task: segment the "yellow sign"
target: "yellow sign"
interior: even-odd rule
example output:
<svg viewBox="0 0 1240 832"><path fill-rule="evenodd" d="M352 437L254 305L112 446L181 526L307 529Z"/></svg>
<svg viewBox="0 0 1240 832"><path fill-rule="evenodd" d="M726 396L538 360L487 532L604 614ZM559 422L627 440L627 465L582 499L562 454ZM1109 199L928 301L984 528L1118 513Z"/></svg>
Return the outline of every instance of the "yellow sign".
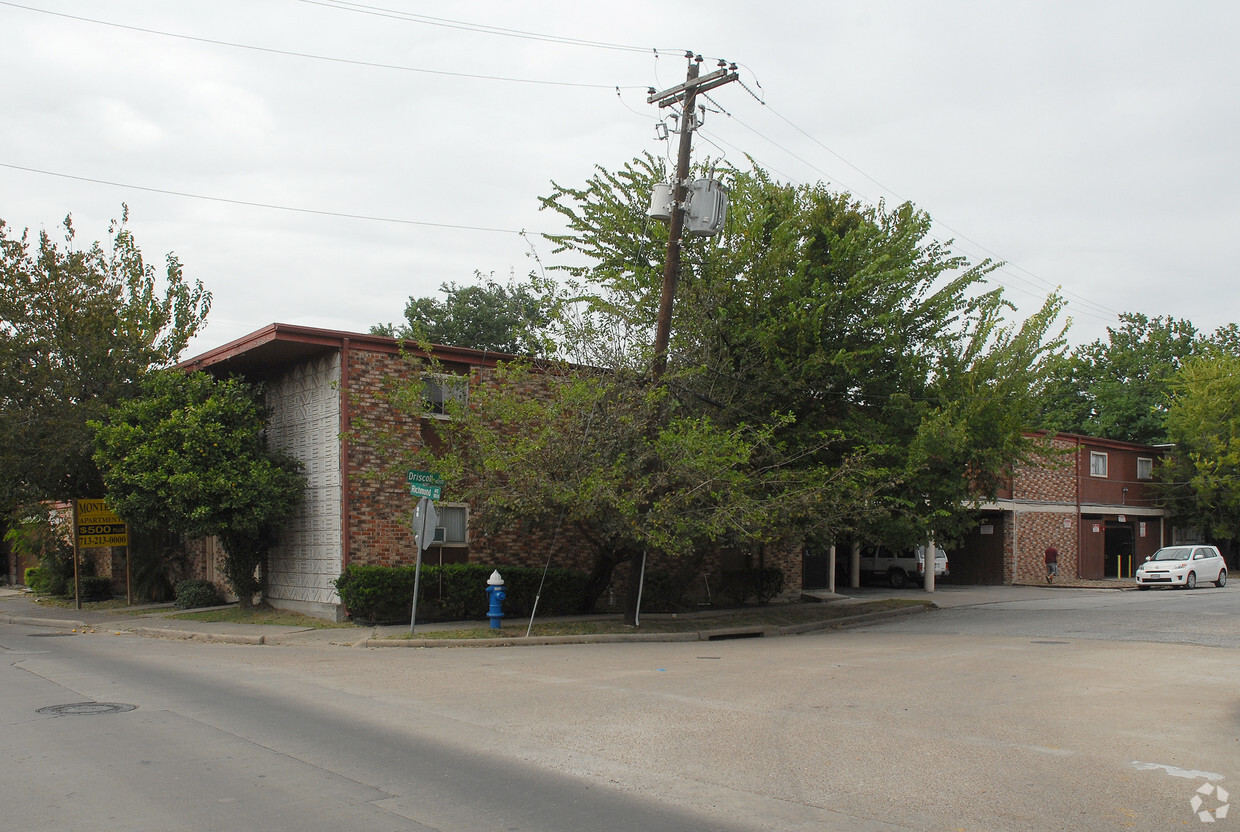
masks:
<svg viewBox="0 0 1240 832"><path fill-rule="evenodd" d="M104 500L96 499L77 500L77 510L76 531L79 548L122 546L128 545L127 526L117 515L108 508Z"/></svg>

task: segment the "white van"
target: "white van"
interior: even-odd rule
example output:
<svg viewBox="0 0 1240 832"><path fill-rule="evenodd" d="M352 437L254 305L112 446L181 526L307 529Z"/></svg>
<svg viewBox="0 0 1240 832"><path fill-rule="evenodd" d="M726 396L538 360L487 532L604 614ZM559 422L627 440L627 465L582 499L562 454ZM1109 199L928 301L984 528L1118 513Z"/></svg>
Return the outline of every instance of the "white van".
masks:
<svg viewBox="0 0 1240 832"><path fill-rule="evenodd" d="M860 570L862 575L877 578L884 578L893 588L901 588L913 583L924 583L924 568L926 546L922 545L913 550L897 552L880 546L864 547L860 554ZM934 563L934 572L936 579L950 574L947 556L943 550L936 548Z"/></svg>

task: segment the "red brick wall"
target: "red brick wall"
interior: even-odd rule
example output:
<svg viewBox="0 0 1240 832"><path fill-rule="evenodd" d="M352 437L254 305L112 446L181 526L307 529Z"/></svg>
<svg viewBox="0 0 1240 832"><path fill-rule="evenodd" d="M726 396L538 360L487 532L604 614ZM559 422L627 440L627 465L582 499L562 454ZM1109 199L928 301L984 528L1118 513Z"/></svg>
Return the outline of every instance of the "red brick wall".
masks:
<svg viewBox="0 0 1240 832"><path fill-rule="evenodd" d="M355 437L350 443L348 464L350 488L350 563L393 566L413 563L417 555L410 525L414 503L402 474L377 477L393 454ZM516 525L488 535L482 533L475 522L470 524L467 547L443 546L444 562L460 561L462 553L470 563L522 566L543 566L550 555L552 567L588 569L593 558L572 527L566 524L556 529L555 521ZM414 450L429 439L435 420L413 418L398 412L381 392L410 377L412 370L401 356L355 350L351 354L350 379L350 406L353 420L366 422L387 434L400 437L400 449ZM453 366L444 369L469 374L471 390L496 383L496 368ZM535 375L517 387L536 397L541 387ZM428 562L437 562L441 552L433 546L424 556Z"/></svg>
<svg viewBox="0 0 1240 832"><path fill-rule="evenodd" d="M1034 583L1045 580L1046 571L1044 555L1047 546L1054 546L1058 551L1059 574L1065 577L1075 577L1078 573L1078 527L1076 514L1063 512L1039 512L1035 510L1022 510L1017 513L1017 553L1015 583ZM1011 564L1011 544L1010 539L1007 548L1007 563ZM1005 570L1005 580L1011 571L1010 564Z"/></svg>

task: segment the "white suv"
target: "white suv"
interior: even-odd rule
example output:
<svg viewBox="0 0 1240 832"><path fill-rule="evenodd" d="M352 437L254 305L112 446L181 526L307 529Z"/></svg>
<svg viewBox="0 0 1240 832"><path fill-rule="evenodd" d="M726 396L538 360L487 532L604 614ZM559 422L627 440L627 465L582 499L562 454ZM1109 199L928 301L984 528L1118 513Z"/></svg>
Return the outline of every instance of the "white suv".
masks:
<svg viewBox="0 0 1240 832"><path fill-rule="evenodd" d="M1225 561L1215 546L1187 545L1161 548L1137 568L1136 577L1138 588L1144 590L1155 585L1179 586L1189 589L1195 588L1199 582L1212 582L1218 587L1226 586L1227 576Z"/></svg>
<svg viewBox="0 0 1240 832"><path fill-rule="evenodd" d="M860 557L860 572L874 578L885 578L892 587L902 588L912 583L924 583L925 573L925 552L927 547L923 545L911 550L896 552L881 546L867 547L862 550ZM935 578L950 575L947 554L942 549L936 549L934 564Z"/></svg>

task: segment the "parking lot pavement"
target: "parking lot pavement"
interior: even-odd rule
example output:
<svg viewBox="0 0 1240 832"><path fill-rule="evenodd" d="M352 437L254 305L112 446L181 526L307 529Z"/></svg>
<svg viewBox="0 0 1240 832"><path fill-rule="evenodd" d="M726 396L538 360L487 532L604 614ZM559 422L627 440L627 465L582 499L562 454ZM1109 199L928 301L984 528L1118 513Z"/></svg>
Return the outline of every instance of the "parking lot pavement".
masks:
<svg viewBox="0 0 1240 832"><path fill-rule="evenodd" d="M864 586L856 588L837 588L836 597L855 601L867 601L888 598L899 598L929 600L941 608L947 608L1063 597L1064 593L1109 593L1132 588L1119 583L1114 583L1109 586L1066 586L1062 585L1040 586L1016 585L980 586L938 585L932 593L918 587L895 589L885 586ZM807 592L812 596L819 593Z"/></svg>

